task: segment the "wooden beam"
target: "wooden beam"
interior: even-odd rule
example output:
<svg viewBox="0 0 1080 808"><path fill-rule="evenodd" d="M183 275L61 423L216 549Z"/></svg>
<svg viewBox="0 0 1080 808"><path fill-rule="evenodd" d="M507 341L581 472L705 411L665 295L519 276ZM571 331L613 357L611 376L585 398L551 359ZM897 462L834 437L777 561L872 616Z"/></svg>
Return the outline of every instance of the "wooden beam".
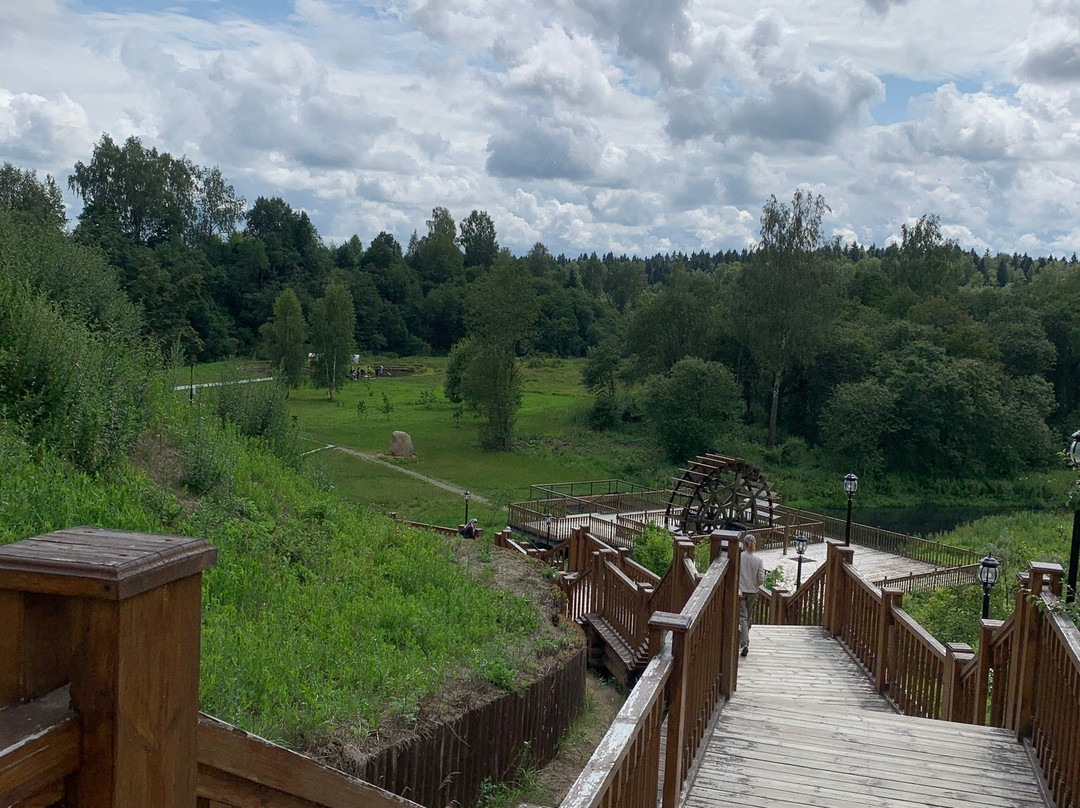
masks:
<svg viewBox="0 0 1080 808"><path fill-rule="evenodd" d="M37 700L0 709L0 805L48 805L64 795L64 779L79 768L81 747L81 722L70 706L69 690L65 686Z"/></svg>

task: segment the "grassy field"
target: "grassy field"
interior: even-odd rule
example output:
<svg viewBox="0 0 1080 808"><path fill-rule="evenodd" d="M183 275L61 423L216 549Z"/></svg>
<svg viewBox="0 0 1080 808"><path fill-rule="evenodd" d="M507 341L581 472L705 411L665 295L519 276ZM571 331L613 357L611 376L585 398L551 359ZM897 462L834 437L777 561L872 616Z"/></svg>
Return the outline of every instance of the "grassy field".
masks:
<svg viewBox="0 0 1080 808"><path fill-rule="evenodd" d="M478 416L467 411L455 417L455 407L442 396L445 360L426 359L415 374L351 382L329 402L325 391L306 386L292 392L289 407L311 449L330 443L374 454L387 454L391 432L398 429L410 433L417 457L394 461L400 466L468 490L501 506L495 509L473 501L469 511L487 528L505 525L504 505L509 501L527 498L530 484L630 476L636 480L653 460L647 441L596 435L579 424L591 398L580 385L580 363L556 360L541 367L526 368L514 453L485 452L477 443ZM463 498L415 479L340 452L328 451L313 455L343 496L379 511L396 510L406 519L456 525L464 516Z"/></svg>
<svg viewBox="0 0 1080 808"><path fill-rule="evenodd" d="M459 411L442 395L446 359L429 357L400 359L373 358L367 364L403 364L416 368L413 374L350 382L330 402L325 391L306 385L292 392L289 406L308 450L316 450L329 443L372 454L386 454L392 430L408 431L413 440L417 457L393 461L396 465L475 493L500 507L488 507L475 498L469 510L487 530L505 525L505 502L526 498L531 484L615 478L666 488L676 468L666 463L638 423L610 433L591 432L583 424L592 396L580 385L581 360L528 360L523 367L523 395L513 453L485 452L477 443L478 416ZM861 507L948 505L1008 506L1034 508L1059 507L1070 480L1067 469L1028 472L1011 480L911 479L893 475L861 481L859 498ZM308 458L347 500L380 512L397 511L403 518L455 526L465 517L462 497L411 477L336 451L323 451ZM838 471L820 466L814 452L798 441L769 450L745 434L718 447L722 453L742 456L764 468L787 504L814 509L843 508ZM258 360L244 359L196 366L196 383L263 374ZM181 384L187 381L187 368L178 368L175 375Z"/></svg>

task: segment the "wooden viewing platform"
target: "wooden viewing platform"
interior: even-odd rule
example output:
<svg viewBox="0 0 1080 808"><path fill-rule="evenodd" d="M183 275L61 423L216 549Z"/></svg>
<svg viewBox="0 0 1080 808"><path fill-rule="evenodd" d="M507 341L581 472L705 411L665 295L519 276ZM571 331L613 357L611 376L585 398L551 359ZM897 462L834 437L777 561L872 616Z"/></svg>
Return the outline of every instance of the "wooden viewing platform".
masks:
<svg viewBox="0 0 1080 808"><path fill-rule="evenodd" d="M757 807L822 806L837 808L942 806L946 808L975 805L990 808L1046 808L1046 804L1029 756L1008 730L897 715L845 649L819 627L757 626L751 631L751 654L739 663L739 689L725 705L682 804L686 808L710 808L721 805Z"/></svg>

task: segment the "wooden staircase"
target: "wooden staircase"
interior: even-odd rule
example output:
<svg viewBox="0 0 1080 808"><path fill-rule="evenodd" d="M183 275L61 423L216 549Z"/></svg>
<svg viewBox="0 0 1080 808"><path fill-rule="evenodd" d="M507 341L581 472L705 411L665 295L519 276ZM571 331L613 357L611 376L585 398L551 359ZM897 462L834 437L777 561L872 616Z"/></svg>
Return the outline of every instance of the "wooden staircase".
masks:
<svg viewBox="0 0 1080 808"><path fill-rule="evenodd" d="M740 661L738 691L724 707L684 801L685 808L735 805L765 808L893 806L897 808L983 806L989 808L1047 808L1048 803L1025 746L1007 730L897 715L846 650L818 627L757 626L752 630L750 655Z"/></svg>

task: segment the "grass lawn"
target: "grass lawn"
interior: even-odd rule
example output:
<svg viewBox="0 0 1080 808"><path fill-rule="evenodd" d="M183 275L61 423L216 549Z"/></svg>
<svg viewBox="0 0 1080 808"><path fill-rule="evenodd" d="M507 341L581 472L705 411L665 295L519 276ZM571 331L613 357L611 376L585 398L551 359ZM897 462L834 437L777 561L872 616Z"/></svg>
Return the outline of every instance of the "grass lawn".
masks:
<svg viewBox="0 0 1080 808"><path fill-rule="evenodd" d="M580 416L592 399L580 384L580 361L549 361L541 367L523 367L523 394L513 454L481 450L477 438L478 417L468 411L455 419L454 406L443 397L445 359L422 359L423 367L415 374L348 383L330 403L324 390L306 386L292 392L289 407L310 447L331 443L371 453L387 453L392 430L409 432L417 453L414 459L394 461L406 468L466 489L503 506L510 501L527 498L530 484L638 475L637 470L649 467L654 459L647 443L596 435L579 424ZM314 456L340 491L352 500L382 511L397 510L403 518L455 525L464 517L462 497L343 453L327 451ZM473 501L469 511L487 529L503 527L506 514ZM364 414L358 413L358 402L363 402Z"/></svg>

